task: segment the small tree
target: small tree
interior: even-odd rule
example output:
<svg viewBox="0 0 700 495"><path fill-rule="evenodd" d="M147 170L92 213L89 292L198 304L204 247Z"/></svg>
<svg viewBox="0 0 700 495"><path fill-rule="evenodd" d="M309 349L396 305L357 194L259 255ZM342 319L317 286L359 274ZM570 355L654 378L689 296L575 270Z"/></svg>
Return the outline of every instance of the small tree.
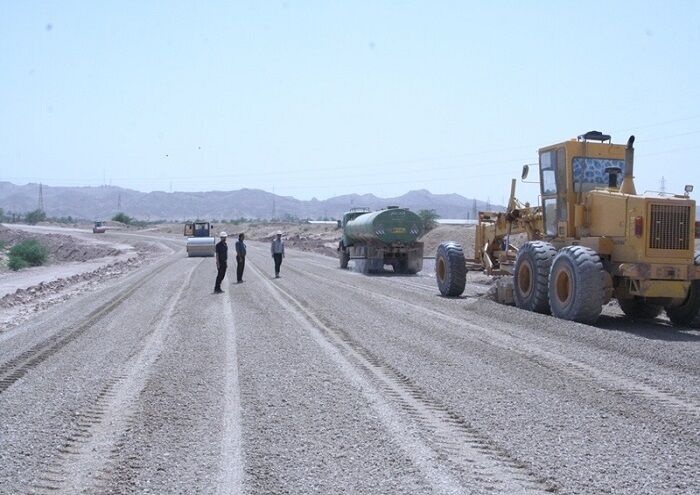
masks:
<svg viewBox="0 0 700 495"><path fill-rule="evenodd" d="M111 219L114 221L122 223L128 225L132 223L133 219L124 213L123 212L119 212Z"/></svg>
<svg viewBox="0 0 700 495"><path fill-rule="evenodd" d="M437 226L436 220L441 217L432 209L423 209L418 211L418 214L422 220L424 231L429 231L433 229Z"/></svg>
<svg viewBox="0 0 700 495"><path fill-rule="evenodd" d="M17 244L10 249L9 254L9 261L8 265L11 269L16 271L29 266L38 266L44 264L48 256L48 249L36 240L30 239Z"/></svg>
<svg viewBox="0 0 700 495"><path fill-rule="evenodd" d="M25 216L25 222L29 224L33 225L39 222L46 220L46 215L44 211L39 209L37 209L27 213Z"/></svg>

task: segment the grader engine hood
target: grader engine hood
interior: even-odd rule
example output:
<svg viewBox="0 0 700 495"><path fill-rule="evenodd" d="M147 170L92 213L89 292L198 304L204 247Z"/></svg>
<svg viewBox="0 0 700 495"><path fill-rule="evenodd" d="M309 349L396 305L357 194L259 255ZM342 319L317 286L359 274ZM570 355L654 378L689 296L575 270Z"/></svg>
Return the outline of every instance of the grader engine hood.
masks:
<svg viewBox="0 0 700 495"><path fill-rule="evenodd" d="M589 227L586 232L592 237L603 237L610 240L614 246L612 254L613 261L628 262L642 261L651 262L661 259L687 260L691 265L694 254L695 222L695 201L685 198L636 196L607 191L597 190L589 193L586 203L586 222Z"/></svg>

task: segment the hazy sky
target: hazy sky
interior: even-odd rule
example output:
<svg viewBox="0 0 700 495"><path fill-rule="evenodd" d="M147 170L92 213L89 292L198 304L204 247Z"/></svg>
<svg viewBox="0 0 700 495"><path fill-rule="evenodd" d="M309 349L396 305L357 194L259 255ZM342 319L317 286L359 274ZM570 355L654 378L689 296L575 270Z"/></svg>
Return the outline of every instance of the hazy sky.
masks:
<svg viewBox="0 0 700 495"><path fill-rule="evenodd" d="M107 183L147 191L259 188L304 199L356 192L393 196L418 188L487 199L497 204L507 198L510 177L519 177L522 164L537 162L537 148L568 139L591 129L612 133L615 142L625 142L630 133L637 135L637 190L658 189L663 175L668 190L681 191L686 183L700 184L700 1L573 2L321 1L182 2L122 1L117 2L0 0L0 180L58 185L96 185ZM537 197L532 185L519 194L528 201Z"/></svg>

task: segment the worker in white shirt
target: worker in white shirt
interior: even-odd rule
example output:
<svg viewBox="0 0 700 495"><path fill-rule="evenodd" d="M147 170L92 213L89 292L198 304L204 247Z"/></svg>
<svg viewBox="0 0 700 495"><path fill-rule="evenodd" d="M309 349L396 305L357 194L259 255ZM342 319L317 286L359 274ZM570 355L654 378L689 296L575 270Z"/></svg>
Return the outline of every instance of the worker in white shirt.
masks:
<svg viewBox="0 0 700 495"><path fill-rule="evenodd" d="M271 247L271 253L274 260L275 266L275 278L279 278L279 274L282 261L285 255L284 252L284 243L281 238L283 232L278 231L275 238L272 240Z"/></svg>

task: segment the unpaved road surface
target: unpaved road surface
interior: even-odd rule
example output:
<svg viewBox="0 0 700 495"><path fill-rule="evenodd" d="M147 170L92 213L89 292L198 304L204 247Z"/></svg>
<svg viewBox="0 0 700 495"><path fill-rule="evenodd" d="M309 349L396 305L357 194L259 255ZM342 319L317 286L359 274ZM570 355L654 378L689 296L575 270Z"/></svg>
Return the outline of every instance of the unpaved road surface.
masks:
<svg viewBox="0 0 700 495"><path fill-rule="evenodd" d="M0 335L0 493L53 493L446 494L616 493L621 494L700 494L698 455L700 448L700 331L669 328L663 320L648 324L632 323L610 309L597 327L574 324L501 306L476 296L478 285L469 285L466 298L449 300L438 296L433 277L364 276L337 268L337 261L317 254L289 251L279 280L271 277L273 266L267 245L250 243L244 284L231 284L231 265L223 294L212 294L215 271L213 258L185 258L180 238L163 239L175 252L112 283L57 306Z"/></svg>

